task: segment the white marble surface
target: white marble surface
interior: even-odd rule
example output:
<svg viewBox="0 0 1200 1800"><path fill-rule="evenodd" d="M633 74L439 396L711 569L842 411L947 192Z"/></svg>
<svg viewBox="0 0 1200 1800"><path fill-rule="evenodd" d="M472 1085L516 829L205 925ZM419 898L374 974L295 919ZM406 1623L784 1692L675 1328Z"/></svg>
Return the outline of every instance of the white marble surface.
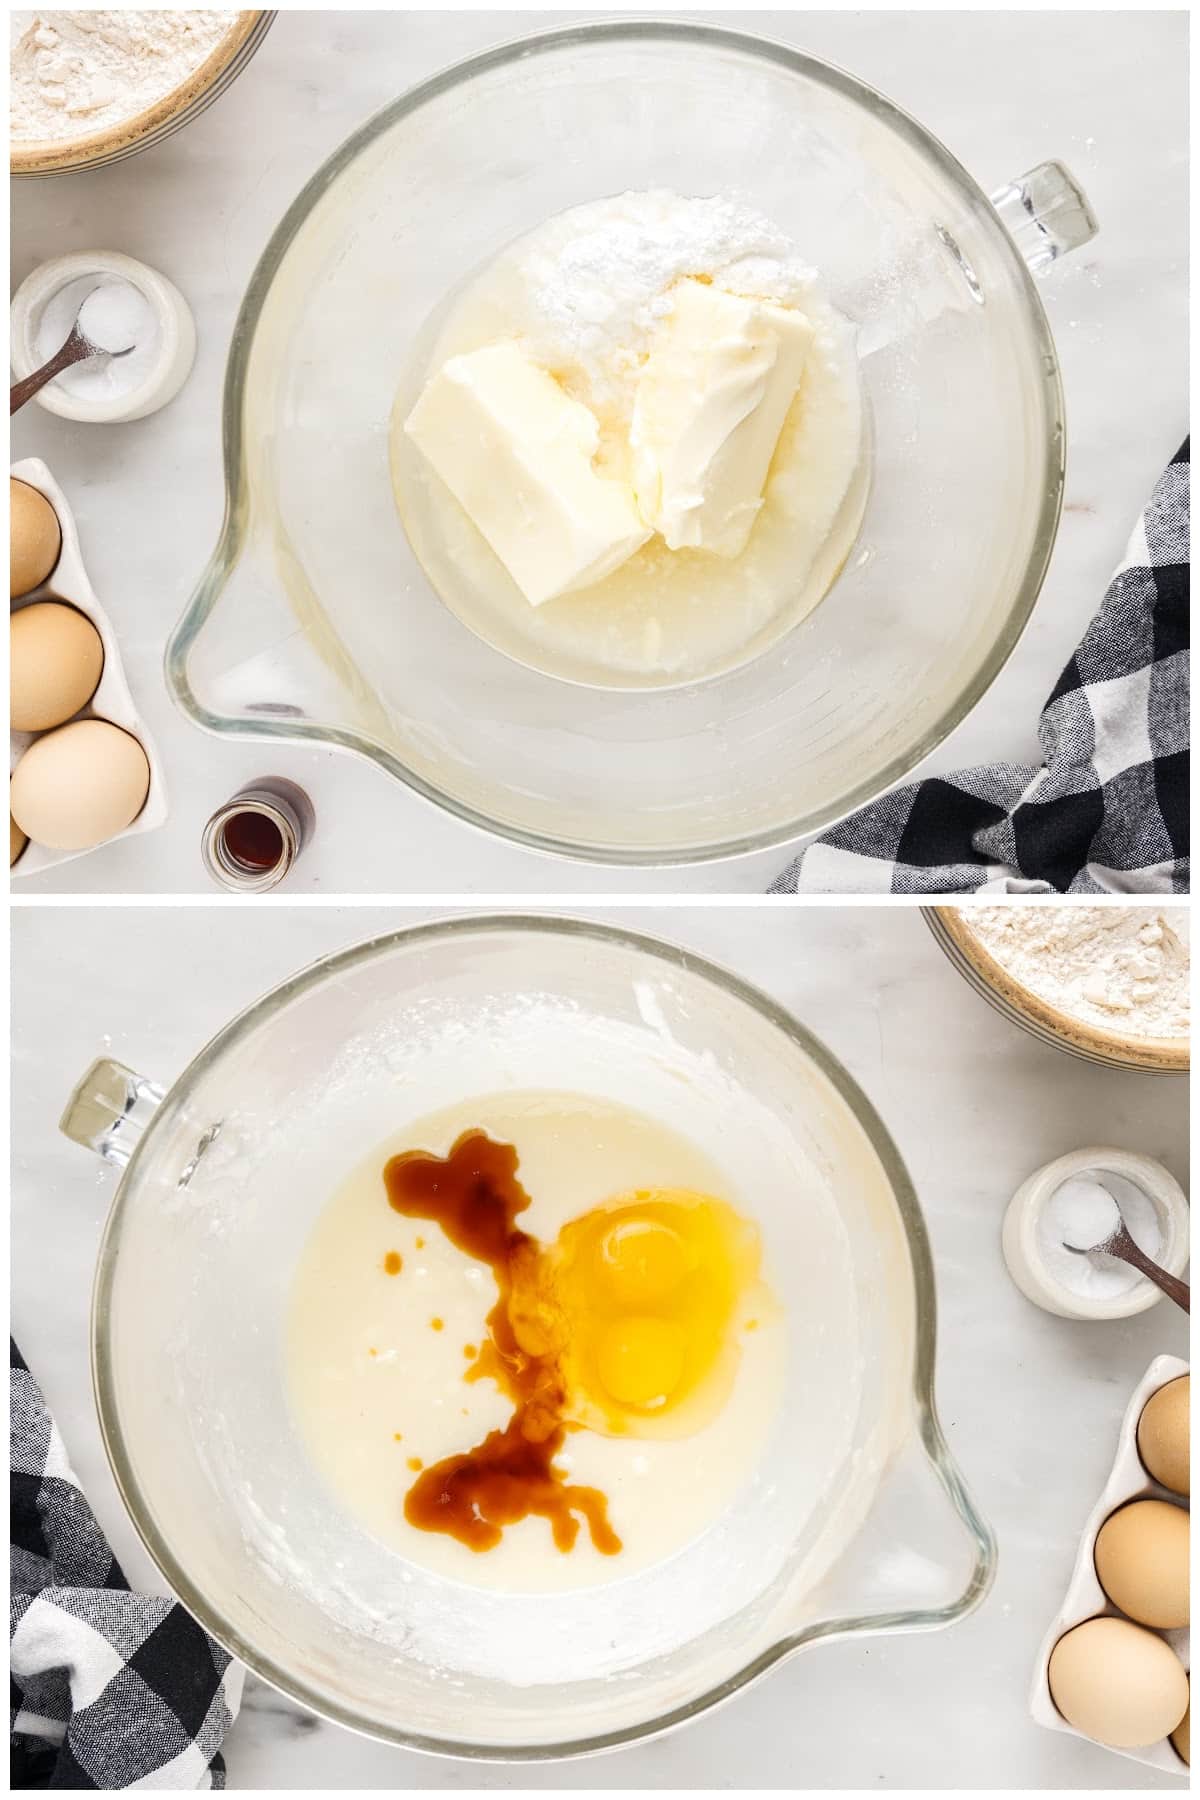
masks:
<svg viewBox="0 0 1200 1800"><path fill-rule="evenodd" d="M254 64L199 122L154 151L102 171L15 186L11 217L15 281L52 254L100 245L137 255L171 276L194 304L201 354L187 389L166 412L131 427L74 427L31 406L15 421L14 452L43 455L73 498L93 577L119 632L132 685L166 758L174 815L161 832L111 847L20 885L23 891L195 891L205 886L197 851L204 818L246 778L273 766L311 789L321 833L289 882L289 891L435 894L761 891L786 860L779 852L687 872L631 874L550 861L480 835L423 804L365 764L309 750L239 748L201 735L174 712L159 675L163 644L214 544L222 510L218 414L222 368L235 310L260 250L301 183L359 122L416 79L480 47L580 13L282 12ZM1096 605L1148 490L1186 431L1187 18L1185 12L743 12L736 21L849 67L923 120L989 190L1048 156L1064 158L1088 191L1103 228L1094 244L1052 273L1043 290L1064 366L1071 446L1066 515L1053 566L1030 631L988 696L931 767L1035 755L1037 711Z"/></svg>
<svg viewBox="0 0 1200 1800"><path fill-rule="evenodd" d="M828 1646L808 1652L718 1713L667 1739L587 1762L536 1769L471 1767L396 1751L315 1721L254 1682L228 1747L231 1786L266 1789L855 1787L1170 1788L1171 1780L1075 1739L1036 1728L1024 1711L1033 1655L1069 1577L1078 1533L1107 1474L1125 1401L1155 1353L1187 1354L1187 1322L1165 1302L1129 1322L1082 1326L1038 1311L1010 1283L998 1248L1001 1214L1013 1190L1034 1167L1070 1149L1101 1142L1156 1155L1186 1182L1187 1084L1092 1067L1041 1045L994 1015L949 966L911 907L599 907L596 914L658 933L720 960L767 988L826 1040L875 1101L909 1165L928 1218L940 1292L939 1400L948 1439L1001 1544L997 1584L979 1613L948 1633ZM268 986L321 953L431 912L427 909L289 907L217 917L211 908L36 908L14 911L13 1263L15 1335L44 1386L85 1486L135 1584L156 1579L123 1513L103 1457L88 1384L88 1300L94 1254L114 1182L109 1171L56 1133L67 1090L93 1057L107 1052L168 1083L213 1030Z"/></svg>

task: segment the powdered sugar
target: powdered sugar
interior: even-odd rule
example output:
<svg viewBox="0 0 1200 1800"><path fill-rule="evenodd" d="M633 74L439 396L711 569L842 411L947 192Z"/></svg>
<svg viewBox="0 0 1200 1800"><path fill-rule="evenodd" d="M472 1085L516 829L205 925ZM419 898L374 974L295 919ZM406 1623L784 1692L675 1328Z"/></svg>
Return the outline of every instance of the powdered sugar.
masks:
<svg viewBox="0 0 1200 1800"><path fill-rule="evenodd" d="M1134 1036L1153 1038L1182 1038L1190 1035L1190 958L1188 916L1185 908L1157 909L1133 906L1071 904L1010 906L962 909L961 916L1004 969L1026 988L1059 1009L1087 1023Z"/></svg>
<svg viewBox="0 0 1200 1800"><path fill-rule="evenodd" d="M137 115L184 83L214 51L239 15L233 11L95 11L17 12L10 14L10 130L13 140L29 142L62 141L113 126Z"/></svg>
<svg viewBox="0 0 1200 1800"><path fill-rule="evenodd" d="M816 278L785 234L757 211L728 196L687 197L663 189L619 195L570 209L515 245L509 255L532 314L531 347L538 358L551 368L567 363L586 379L593 401L619 403L621 388L635 376L656 324L672 306L669 290L684 276L701 276L724 290L801 306Z"/></svg>

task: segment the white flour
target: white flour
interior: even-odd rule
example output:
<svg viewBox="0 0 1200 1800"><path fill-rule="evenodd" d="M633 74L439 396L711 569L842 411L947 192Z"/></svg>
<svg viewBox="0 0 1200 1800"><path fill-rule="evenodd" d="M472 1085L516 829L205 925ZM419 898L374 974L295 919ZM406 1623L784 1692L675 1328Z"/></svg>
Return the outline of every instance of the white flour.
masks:
<svg viewBox="0 0 1200 1800"><path fill-rule="evenodd" d="M235 11L98 11L15 12L10 14L10 133L17 141L67 140L131 119L182 84L212 53L238 16Z"/></svg>
<svg viewBox="0 0 1200 1800"><path fill-rule="evenodd" d="M960 915L999 964L1022 985L1050 1004L1087 1023L1139 1037L1182 1038L1190 1034L1190 957L1187 909L1073 904L1012 906L959 909Z"/></svg>

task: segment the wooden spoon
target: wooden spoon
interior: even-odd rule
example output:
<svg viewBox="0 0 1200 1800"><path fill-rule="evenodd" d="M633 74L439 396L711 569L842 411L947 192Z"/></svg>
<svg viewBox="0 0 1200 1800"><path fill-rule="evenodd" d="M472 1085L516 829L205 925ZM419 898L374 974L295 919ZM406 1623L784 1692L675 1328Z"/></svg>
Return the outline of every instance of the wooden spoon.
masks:
<svg viewBox="0 0 1200 1800"><path fill-rule="evenodd" d="M10 417L36 395L41 388L70 366L95 357L107 355L116 358L129 354L135 346L131 344L120 350L109 350L94 344L84 335L79 322L83 309L91 295L84 297L70 334L62 346L44 365L10 387Z"/></svg>
<svg viewBox="0 0 1200 1800"><path fill-rule="evenodd" d="M1115 1257L1128 1263L1156 1285L1183 1310L1190 1315L1190 1286L1162 1268L1143 1252L1127 1230L1118 1205L1114 1200L1119 1219L1118 1227L1106 1238L1095 1244L1084 1246L1064 1242L1064 1247L1073 1253L1083 1255L1102 1253Z"/></svg>

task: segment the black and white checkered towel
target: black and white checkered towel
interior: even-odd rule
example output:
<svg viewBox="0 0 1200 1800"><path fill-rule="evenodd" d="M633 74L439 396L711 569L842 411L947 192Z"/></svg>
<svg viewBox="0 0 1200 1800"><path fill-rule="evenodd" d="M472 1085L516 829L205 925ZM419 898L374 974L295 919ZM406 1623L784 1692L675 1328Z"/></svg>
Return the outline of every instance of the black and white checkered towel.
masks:
<svg viewBox="0 0 1200 1800"><path fill-rule="evenodd" d="M995 764L930 778L894 791L814 841L771 886L774 893L1118 892L1163 893L1189 891L1189 451L1187 442L1160 479L1097 614L1043 709L1039 730L1043 766Z"/></svg>
<svg viewBox="0 0 1200 1800"><path fill-rule="evenodd" d="M11 1786L16 1789L224 1788L225 1782L220 1747L239 1707L245 1670L209 1639L181 1605L164 1598L132 1593L70 1468L61 1437L15 1344L11 1344Z"/></svg>

